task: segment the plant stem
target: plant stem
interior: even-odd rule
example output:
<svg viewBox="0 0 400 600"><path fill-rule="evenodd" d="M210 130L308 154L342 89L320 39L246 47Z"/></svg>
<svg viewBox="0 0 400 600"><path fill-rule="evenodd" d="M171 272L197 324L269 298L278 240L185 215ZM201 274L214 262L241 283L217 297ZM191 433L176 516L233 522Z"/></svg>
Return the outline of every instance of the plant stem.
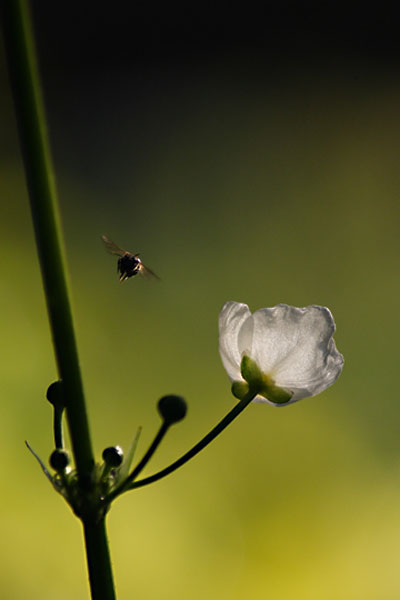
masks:
<svg viewBox="0 0 400 600"><path fill-rule="evenodd" d="M2 0L4 34L8 64L25 167L33 221L59 375L63 382L66 402L66 414L81 492L84 498L91 488L94 460L77 351L63 258L57 198L38 73L30 14L27 0ZM104 519L97 523L87 513L83 518L92 600L115 600L112 572Z"/></svg>
<svg viewBox="0 0 400 600"><path fill-rule="evenodd" d="M84 534L85 538L88 571L92 597L95 600L116 600L111 567L111 562L106 532L105 517L98 522L83 521Z"/></svg>
<svg viewBox="0 0 400 600"><path fill-rule="evenodd" d="M53 424L53 430L54 434L55 448L60 449L64 449L64 440L62 424L62 418L64 409L57 406L54 407Z"/></svg>
<svg viewBox="0 0 400 600"><path fill-rule="evenodd" d="M107 497L107 501L110 502L116 497L122 493L127 489L130 489L130 485L134 480L140 473L149 461L166 434L171 424L165 421L162 424L153 441L143 457L137 465L121 485L114 489Z"/></svg>
<svg viewBox="0 0 400 600"><path fill-rule="evenodd" d="M48 310L59 373L65 387L67 418L77 470L81 481L85 482L88 478L94 463L78 358L68 294L62 251L57 198L40 87L28 4L26 0L4 0L4 30L9 69L27 178L29 195Z"/></svg>
<svg viewBox="0 0 400 600"><path fill-rule="evenodd" d="M134 481L130 486L126 488L127 490L143 486L154 482L173 472L187 462L202 450L222 432L250 403L256 395L258 393L251 391L239 402L235 406L210 432L201 440L187 452L166 468L153 475L138 481Z"/></svg>

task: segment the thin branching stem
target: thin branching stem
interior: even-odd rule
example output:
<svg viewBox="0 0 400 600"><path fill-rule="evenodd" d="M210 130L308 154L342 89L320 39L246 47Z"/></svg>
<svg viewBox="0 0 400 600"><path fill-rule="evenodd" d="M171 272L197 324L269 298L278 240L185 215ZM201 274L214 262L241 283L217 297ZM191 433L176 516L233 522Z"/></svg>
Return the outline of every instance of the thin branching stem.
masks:
<svg viewBox="0 0 400 600"><path fill-rule="evenodd" d="M60 449L64 449L64 438L63 433L62 420L64 409L63 407L56 406L54 407L53 422L53 429L55 445L55 448Z"/></svg>
<svg viewBox="0 0 400 600"><path fill-rule="evenodd" d="M250 403L257 394L251 391L239 402L238 402L230 412L201 440L187 452L169 466L151 476L132 483L125 489L127 490L147 485L156 481L166 476L185 464L187 462L196 455L218 436Z"/></svg>
<svg viewBox="0 0 400 600"><path fill-rule="evenodd" d="M170 426L169 422L164 421L160 427L153 441L143 457L122 484L116 488L111 492L107 498L107 501L110 502L124 491L129 488L131 483L140 473L144 468L151 458L163 439L168 430Z"/></svg>

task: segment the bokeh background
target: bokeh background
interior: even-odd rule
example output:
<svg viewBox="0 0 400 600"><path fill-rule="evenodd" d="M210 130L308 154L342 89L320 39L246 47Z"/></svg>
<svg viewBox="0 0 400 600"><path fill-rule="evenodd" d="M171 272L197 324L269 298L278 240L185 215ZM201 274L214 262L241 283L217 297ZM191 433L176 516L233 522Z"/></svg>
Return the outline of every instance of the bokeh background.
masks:
<svg viewBox="0 0 400 600"><path fill-rule="evenodd" d="M304 600L396 600L400 597L400 457L398 371L400 85L397 41L393 14L369 12L362 5L265 4L266 13L243 7L192 3L184 9L151 3L100 7L95 3L54 3L32 2L63 222L75 320L94 446L98 457L105 446L118 443L126 449L138 426L144 426L138 453L143 454L159 425L155 402L166 393L182 393L190 403L187 419L173 429L146 470L148 475L173 461L205 434L234 404L217 352L217 316L225 300L245 301L253 310L283 302L299 306L320 304L330 306L337 323L336 341L347 362L338 383L319 396L282 409L253 404L209 448L173 475L118 499L109 517L109 533L119 599ZM0 54L0 153L1 313L0 377L1 403L0 587L2 599L84 600L88 595L80 524L49 485L23 444L26 438L45 461L52 450L51 411L44 394L56 373L2 44ZM159 285L135 279L119 285L114 261L100 245L102 233L136 253L163 279Z"/></svg>

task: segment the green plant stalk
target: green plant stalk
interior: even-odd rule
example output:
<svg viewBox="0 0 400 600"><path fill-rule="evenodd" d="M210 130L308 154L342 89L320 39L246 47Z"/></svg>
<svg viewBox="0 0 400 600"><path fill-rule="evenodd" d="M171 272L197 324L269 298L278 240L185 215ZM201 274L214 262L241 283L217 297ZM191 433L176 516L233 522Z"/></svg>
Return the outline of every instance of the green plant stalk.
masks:
<svg viewBox="0 0 400 600"><path fill-rule="evenodd" d="M93 600L115 600L116 598L111 568L111 562L106 532L105 517L98 522L87 520L83 522L86 550L87 563L91 592ZM111 576L103 576L108 573Z"/></svg>
<svg viewBox="0 0 400 600"><path fill-rule="evenodd" d="M78 474L83 481L89 476L94 463L76 345L68 296L63 257L61 249L60 221L58 212L56 190L49 147L29 12L26 0L4 0L4 29L9 69L27 178L29 195L39 257L59 374L64 384L67 402L66 408L72 446Z"/></svg>
<svg viewBox="0 0 400 600"><path fill-rule="evenodd" d="M66 413L75 463L82 494L90 490L94 460L74 332L63 259L57 198L41 92L29 9L27 0L3 0L2 6L4 33L8 64L25 167L33 221L59 375L65 387ZM90 511L83 518L84 529L92 594L94 600L115 600L115 594L104 520L92 523Z"/></svg>

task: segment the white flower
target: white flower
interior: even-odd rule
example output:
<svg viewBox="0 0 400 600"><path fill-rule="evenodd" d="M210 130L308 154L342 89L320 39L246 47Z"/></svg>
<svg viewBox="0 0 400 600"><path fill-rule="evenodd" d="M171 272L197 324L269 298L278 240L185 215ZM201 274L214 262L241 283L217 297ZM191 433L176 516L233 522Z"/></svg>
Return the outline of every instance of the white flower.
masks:
<svg viewBox="0 0 400 600"><path fill-rule="evenodd" d="M232 392L240 399L249 389L257 393L254 401L259 402L267 402L276 406L292 403L306 397L313 396L321 392L334 383L342 371L344 359L337 349L333 337L335 330L335 323L329 308L314 305L303 308L299 308L281 304L271 308L258 309L253 315L246 304L231 301L224 304L219 316L219 347L221 358L232 384Z"/></svg>

